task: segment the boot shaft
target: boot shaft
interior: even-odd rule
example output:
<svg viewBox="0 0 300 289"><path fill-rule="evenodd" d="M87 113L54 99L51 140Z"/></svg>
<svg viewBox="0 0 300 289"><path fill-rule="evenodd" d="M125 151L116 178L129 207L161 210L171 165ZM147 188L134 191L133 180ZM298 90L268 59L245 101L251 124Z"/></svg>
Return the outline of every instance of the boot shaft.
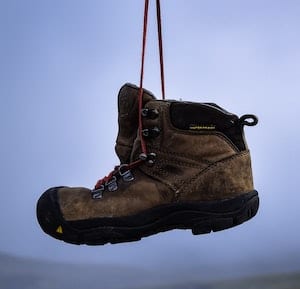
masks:
<svg viewBox="0 0 300 289"><path fill-rule="evenodd" d="M188 156L192 160L198 160L210 162L215 162L230 156L236 153L248 150L244 135L244 125L255 125L257 120L254 116L250 115L244 116L240 118L236 115L228 112L215 104L209 103L199 103L172 101L151 100L147 102L143 110L149 112L148 114L142 113L143 117L143 137L145 138L149 152L152 150L169 152L171 154ZM140 138L137 136L131 159L133 162L140 152L139 148ZM245 118L251 118L253 122L247 122ZM158 112L153 118L153 111Z"/></svg>
<svg viewBox="0 0 300 289"><path fill-rule="evenodd" d="M115 151L119 158L121 164L129 163L133 144L135 139L137 135L138 125L138 98L139 88L132 84L127 83L121 87L118 96L118 120L119 128L118 135L116 141ZM143 90L143 106L149 101L155 99L154 95L148 90Z"/></svg>
<svg viewBox="0 0 300 289"><path fill-rule="evenodd" d="M239 118L237 115L233 114L214 104L171 101L159 101L155 100L147 103L144 108L149 111L159 111L155 119L145 116L143 120L143 135L146 140L149 155L156 156L151 161L141 166L141 171L169 187L174 193L174 199L189 201L194 200L201 200L220 199L237 195L243 192L253 190L253 182L250 156L244 136L244 125L255 125L257 120L254 116L250 115ZM141 152L140 147L140 140L137 136L134 145L131 160L136 160ZM206 194L200 193L204 187L208 190ZM246 122L247 118L251 118L253 122Z"/></svg>

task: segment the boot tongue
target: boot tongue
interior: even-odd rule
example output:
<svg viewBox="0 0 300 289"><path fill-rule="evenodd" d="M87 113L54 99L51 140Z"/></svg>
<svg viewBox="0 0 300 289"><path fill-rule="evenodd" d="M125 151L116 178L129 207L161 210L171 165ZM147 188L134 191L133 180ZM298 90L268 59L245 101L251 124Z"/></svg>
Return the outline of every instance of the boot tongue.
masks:
<svg viewBox="0 0 300 289"><path fill-rule="evenodd" d="M137 135L138 127L138 99L139 87L132 84L127 83L121 87L118 96L118 118L119 130L116 142L115 150L120 160L120 164L129 163L133 145L135 139ZM155 99L154 95L150 91L144 90L143 93L143 106L149 101Z"/></svg>

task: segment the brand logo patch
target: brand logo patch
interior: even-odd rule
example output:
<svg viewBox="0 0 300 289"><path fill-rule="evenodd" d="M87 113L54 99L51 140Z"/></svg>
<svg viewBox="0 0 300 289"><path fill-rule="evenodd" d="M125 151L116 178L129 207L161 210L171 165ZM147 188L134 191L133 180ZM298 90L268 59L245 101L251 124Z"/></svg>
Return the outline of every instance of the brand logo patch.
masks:
<svg viewBox="0 0 300 289"><path fill-rule="evenodd" d="M57 233L62 234L63 234L63 231L62 226L58 226L56 230Z"/></svg>
<svg viewBox="0 0 300 289"><path fill-rule="evenodd" d="M197 130L195 131L202 130L215 130L216 128L216 126L212 124L207 125L195 124L190 124L189 129L192 130Z"/></svg>

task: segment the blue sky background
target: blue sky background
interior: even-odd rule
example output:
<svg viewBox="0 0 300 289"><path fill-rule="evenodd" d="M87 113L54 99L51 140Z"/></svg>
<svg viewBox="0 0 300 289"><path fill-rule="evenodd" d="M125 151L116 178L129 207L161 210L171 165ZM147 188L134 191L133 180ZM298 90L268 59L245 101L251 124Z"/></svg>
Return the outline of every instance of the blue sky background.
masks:
<svg viewBox="0 0 300 289"><path fill-rule="evenodd" d="M22 256L62 261L135 265L151 268L178 267L195 268L204 262L209 266L230 264L233 271L243 263L245 269L252 264L271 262L283 268L292 268L300 259L299 161L300 55L300 1L294 0L226 0L202 1L162 0L166 85L167 98L216 103L239 115L250 113L256 114L260 121L257 127L246 128L246 136L251 150L255 185L260 194L261 204L258 215L252 220L238 227L218 233L194 237L190 231L173 231L146 238L139 242L95 247L69 245L53 239L42 233L36 221L35 206L40 194L49 187L59 185L92 187L99 178L107 174L118 162L114 152L114 144L117 132L117 92L126 81L138 84L139 77L143 5L143 0L80 1L76 0L0 0L0 132L0 170L1 190L0 213L0 250ZM151 1L145 79L144 86L160 97L159 71L156 36L154 1Z"/></svg>

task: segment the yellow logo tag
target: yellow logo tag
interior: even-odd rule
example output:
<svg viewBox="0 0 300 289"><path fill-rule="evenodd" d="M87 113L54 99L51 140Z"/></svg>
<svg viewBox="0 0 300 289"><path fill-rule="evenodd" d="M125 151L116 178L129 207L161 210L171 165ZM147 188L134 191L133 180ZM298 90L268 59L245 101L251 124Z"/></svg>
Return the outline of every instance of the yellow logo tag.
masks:
<svg viewBox="0 0 300 289"><path fill-rule="evenodd" d="M190 130L215 130L216 126L214 125L201 125L191 124L189 127Z"/></svg>
<svg viewBox="0 0 300 289"><path fill-rule="evenodd" d="M56 230L57 233L62 234L63 232L62 226L58 226Z"/></svg>

